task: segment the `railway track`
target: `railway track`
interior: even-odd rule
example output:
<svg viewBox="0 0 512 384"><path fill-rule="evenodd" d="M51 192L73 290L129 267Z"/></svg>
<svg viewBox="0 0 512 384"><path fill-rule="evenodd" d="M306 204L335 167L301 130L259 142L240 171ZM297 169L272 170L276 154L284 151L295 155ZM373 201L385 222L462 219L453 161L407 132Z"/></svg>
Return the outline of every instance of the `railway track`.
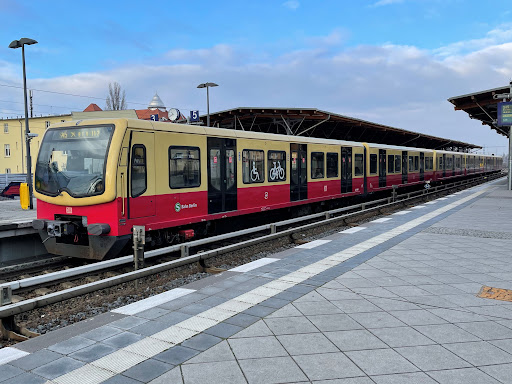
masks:
<svg viewBox="0 0 512 384"><path fill-rule="evenodd" d="M281 247L289 247L298 242L311 240L318 235L324 236L326 232L335 232L382 214L390 213L403 207L413 205L501 177L497 174L487 177L479 177L433 188L429 191L418 191L312 215L306 217L265 225L259 227L146 252L146 268L133 271L133 260L131 256L52 272L0 285L1 290L9 289L13 292L14 303L0 307L0 318L29 328L33 331L43 332L48 329L40 324L48 323L47 313L53 313L53 317L69 317L61 325L88 317L179 286L224 269L233 267L263 257ZM126 300L119 300L119 295L123 295ZM75 317L69 313L75 311ZM84 314L77 317L76 313Z"/></svg>

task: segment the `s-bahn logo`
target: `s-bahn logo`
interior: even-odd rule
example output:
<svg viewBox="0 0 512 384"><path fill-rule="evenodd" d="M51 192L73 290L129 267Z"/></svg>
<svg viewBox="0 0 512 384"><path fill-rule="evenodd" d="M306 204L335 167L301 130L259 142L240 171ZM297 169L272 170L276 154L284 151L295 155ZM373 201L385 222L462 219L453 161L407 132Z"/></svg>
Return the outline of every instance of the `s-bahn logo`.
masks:
<svg viewBox="0 0 512 384"><path fill-rule="evenodd" d="M176 212L180 212L181 210L181 204L178 202L177 202L174 207L174 208Z"/></svg>

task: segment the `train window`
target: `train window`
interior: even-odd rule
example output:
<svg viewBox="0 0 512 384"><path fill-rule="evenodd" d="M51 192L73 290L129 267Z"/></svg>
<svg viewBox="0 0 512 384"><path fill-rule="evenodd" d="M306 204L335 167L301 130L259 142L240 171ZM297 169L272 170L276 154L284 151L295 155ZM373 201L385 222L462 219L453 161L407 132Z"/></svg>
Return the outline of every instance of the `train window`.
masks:
<svg viewBox="0 0 512 384"><path fill-rule="evenodd" d="M387 161L388 168L387 173L390 174L394 173L394 155L388 155L388 163Z"/></svg>
<svg viewBox="0 0 512 384"><path fill-rule="evenodd" d="M169 184L172 189L199 187L201 182L200 179L200 151L198 147L178 146L171 146L169 149Z"/></svg>
<svg viewBox="0 0 512 384"><path fill-rule="evenodd" d="M419 156L414 156L414 170L417 171L419 170Z"/></svg>
<svg viewBox="0 0 512 384"><path fill-rule="evenodd" d="M461 159L462 158L458 157L457 156L455 165L457 169L460 169L461 167Z"/></svg>
<svg viewBox="0 0 512 384"><path fill-rule="evenodd" d="M327 153L327 178L333 178L338 177L338 153Z"/></svg>
<svg viewBox="0 0 512 384"><path fill-rule="evenodd" d="M242 165L243 181L245 184L258 183L263 183L265 179L264 178L265 173L264 170L264 151L260 150L249 150L245 149L242 153L243 160L242 161Z"/></svg>
<svg viewBox="0 0 512 384"><path fill-rule="evenodd" d="M438 170L442 170L443 168L443 158L444 157L440 156L438 158Z"/></svg>
<svg viewBox="0 0 512 384"><path fill-rule="evenodd" d="M312 152L311 155L311 177L312 179L316 179L323 178L325 173L324 160L324 153L322 152Z"/></svg>
<svg viewBox="0 0 512 384"><path fill-rule="evenodd" d="M376 174L377 172L377 154L370 154L370 174Z"/></svg>
<svg viewBox="0 0 512 384"><path fill-rule="evenodd" d="M415 171L414 170L414 158L413 156L409 156L409 160L408 167L409 172Z"/></svg>
<svg viewBox="0 0 512 384"><path fill-rule="evenodd" d="M447 170L451 170L453 165L453 160L452 156L447 156L446 158L446 162L445 166Z"/></svg>
<svg viewBox="0 0 512 384"><path fill-rule="evenodd" d="M395 155L395 172L397 173L401 172L402 159L401 155Z"/></svg>
<svg viewBox="0 0 512 384"><path fill-rule="evenodd" d="M282 151L268 151L268 180L271 182L275 182L282 181L286 180L286 152Z"/></svg>
<svg viewBox="0 0 512 384"><path fill-rule="evenodd" d="M146 150L145 145L137 144L132 147L131 168L131 197L137 197L141 195L146 191L147 187L147 181L146 158Z"/></svg>
<svg viewBox="0 0 512 384"><path fill-rule="evenodd" d="M425 170L430 171L434 170L433 169L433 157L425 157Z"/></svg>
<svg viewBox="0 0 512 384"><path fill-rule="evenodd" d="M355 154L354 159L354 174L356 177L359 176L363 176L364 174L364 167L363 154Z"/></svg>

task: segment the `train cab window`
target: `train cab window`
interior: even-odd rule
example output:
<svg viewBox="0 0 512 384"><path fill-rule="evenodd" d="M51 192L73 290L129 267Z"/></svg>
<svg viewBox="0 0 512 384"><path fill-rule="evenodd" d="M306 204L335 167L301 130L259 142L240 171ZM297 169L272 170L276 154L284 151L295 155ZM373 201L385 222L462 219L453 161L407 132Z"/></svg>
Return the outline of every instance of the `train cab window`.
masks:
<svg viewBox="0 0 512 384"><path fill-rule="evenodd" d="M171 146L169 149L169 184L172 189L186 188L199 187L201 182L200 179L200 151L198 147L176 146Z"/></svg>
<svg viewBox="0 0 512 384"><path fill-rule="evenodd" d="M377 154L370 154L370 174L376 174L377 172Z"/></svg>
<svg viewBox="0 0 512 384"><path fill-rule="evenodd" d="M388 165L387 173L390 174L394 173L394 155L388 155L387 167Z"/></svg>
<svg viewBox="0 0 512 384"><path fill-rule="evenodd" d="M286 181L286 152L282 151L268 151L268 181L272 182Z"/></svg>
<svg viewBox="0 0 512 384"><path fill-rule="evenodd" d="M402 159L401 155L395 155L395 172L397 173L401 172Z"/></svg>
<svg viewBox="0 0 512 384"><path fill-rule="evenodd" d="M264 162L265 158L264 155L264 151L260 150L250 150L244 149L242 153L242 165L243 181L245 184L258 183L262 183L265 181Z"/></svg>
<svg viewBox="0 0 512 384"><path fill-rule="evenodd" d="M414 170L417 171L419 170L419 156L414 156Z"/></svg>
<svg viewBox="0 0 512 384"><path fill-rule="evenodd" d="M327 153L327 178L333 178L338 177L338 153Z"/></svg>
<svg viewBox="0 0 512 384"><path fill-rule="evenodd" d="M324 152L312 152L311 155L311 177L312 179L316 179L323 178L325 174L324 156Z"/></svg>
<svg viewBox="0 0 512 384"><path fill-rule="evenodd" d="M147 180L146 157L146 149L144 145L137 144L133 146L132 150L131 165L131 197L137 197L141 195L146 191L147 187Z"/></svg>
<svg viewBox="0 0 512 384"><path fill-rule="evenodd" d="M364 167L363 154L355 154L354 157L354 174L356 177L365 175L364 174Z"/></svg>

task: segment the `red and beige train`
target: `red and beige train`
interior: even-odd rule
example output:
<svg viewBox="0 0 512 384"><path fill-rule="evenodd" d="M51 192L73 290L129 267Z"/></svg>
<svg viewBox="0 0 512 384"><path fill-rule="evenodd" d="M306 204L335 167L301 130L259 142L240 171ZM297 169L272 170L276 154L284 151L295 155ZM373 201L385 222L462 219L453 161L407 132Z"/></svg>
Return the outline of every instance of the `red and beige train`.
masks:
<svg viewBox="0 0 512 384"><path fill-rule="evenodd" d="M201 226L253 213L301 206L389 189L394 185L403 186L497 171L503 166L501 157L375 144L259 133L130 119L79 120L73 126L62 123L47 130L40 146L34 180L37 203L37 218L32 225L39 230L49 253L100 260L118 254L131 238L133 225L145 225L146 234L167 243L191 237Z"/></svg>

